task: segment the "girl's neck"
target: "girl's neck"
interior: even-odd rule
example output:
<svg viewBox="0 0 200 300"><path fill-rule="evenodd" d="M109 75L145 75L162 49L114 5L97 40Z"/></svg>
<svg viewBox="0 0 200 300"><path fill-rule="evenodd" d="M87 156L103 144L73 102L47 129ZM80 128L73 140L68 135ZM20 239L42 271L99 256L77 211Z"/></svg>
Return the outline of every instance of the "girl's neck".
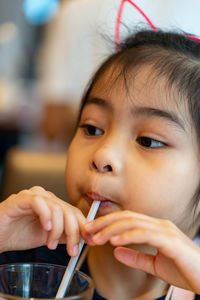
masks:
<svg viewBox="0 0 200 300"><path fill-rule="evenodd" d="M103 245L105 246L92 247L89 249L88 256L88 264L91 275L93 277L97 291L104 297L110 300L110 299L121 300L121 299L128 300L134 299L135 300L146 300L155 299L160 297L166 294L167 286L164 282L153 276L146 274L145 272L128 267L120 263L114 258L113 253L113 247L109 244Z"/></svg>

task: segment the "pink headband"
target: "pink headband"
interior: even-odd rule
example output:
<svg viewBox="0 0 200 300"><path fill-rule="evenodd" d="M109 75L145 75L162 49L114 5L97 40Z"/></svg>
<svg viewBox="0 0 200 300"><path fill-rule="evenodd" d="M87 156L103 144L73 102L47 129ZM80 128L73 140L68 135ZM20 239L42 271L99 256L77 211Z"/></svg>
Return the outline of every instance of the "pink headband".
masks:
<svg viewBox="0 0 200 300"><path fill-rule="evenodd" d="M121 0L121 1L118 12L116 25L115 40L116 45L116 49L117 53L119 51L120 35L120 26L122 14L125 2L128 2L137 9L140 14L144 17L149 24L151 28L155 31L159 31L157 29L148 17L141 8L137 5L131 0ZM197 36L189 35L185 34L184 36L185 36L192 39L200 42L200 38L196 37Z"/></svg>

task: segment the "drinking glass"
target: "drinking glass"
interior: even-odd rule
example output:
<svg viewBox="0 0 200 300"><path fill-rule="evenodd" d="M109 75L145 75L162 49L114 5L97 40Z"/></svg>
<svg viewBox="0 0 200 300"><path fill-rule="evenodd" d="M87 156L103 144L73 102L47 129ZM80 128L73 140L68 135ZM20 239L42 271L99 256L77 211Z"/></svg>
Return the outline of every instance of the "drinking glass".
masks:
<svg viewBox="0 0 200 300"><path fill-rule="evenodd" d="M61 281L67 267L57 265L53 265L44 263L16 263L14 264L6 264L0 266L0 300L6 299L9 300L22 300L22 298L27 298L33 300L36 298L45 299L50 299L55 298L58 289L60 285ZM94 284L92 279L88 276L82 272L76 270L69 286L66 294L63 299L68 300L91 300L93 295L94 288Z"/></svg>

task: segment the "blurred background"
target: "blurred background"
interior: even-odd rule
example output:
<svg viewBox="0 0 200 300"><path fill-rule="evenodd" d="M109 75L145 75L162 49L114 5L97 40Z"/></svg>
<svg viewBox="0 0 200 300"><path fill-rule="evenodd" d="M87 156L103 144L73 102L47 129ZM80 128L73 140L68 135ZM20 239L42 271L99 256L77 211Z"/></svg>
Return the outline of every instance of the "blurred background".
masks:
<svg viewBox="0 0 200 300"><path fill-rule="evenodd" d="M64 177L65 165L67 149L69 141L67 136L63 139L64 131L64 124L57 124L63 128L58 130L58 135L47 128L45 119L47 114L46 110L45 93L40 86L40 76L39 66L42 59L40 56L43 46L45 26L49 21L54 19L59 10L59 2L55 1L47 1L40 5L32 5L34 1L10 0L0 0L0 177L1 189L0 200L2 200L12 193L15 193L24 188L28 188L34 185L41 185L48 189L56 192L61 198L66 199ZM56 120L52 127L56 126Z"/></svg>
<svg viewBox="0 0 200 300"><path fill-rule="evenodd" d="M67 200L65 189L64 174L68 147L74 131L80 100L91 76L99 65L110 53L115 51L115 27L120 0L41 0L0 0L0 197L1 201L11 194L34 185L40 185L53 192L62 199ZM129 15L129 9L127 9L126 19ZM127 33L127 27L121 31Z"/></svg>
<svg viewBox="0 0 200 300"><path fill-rule="evenodd" d="M179 29L200 37L200 21L199 17L200 1L192 0L137 0L133 1L113 0L0 0L0 202L11 194L34 185L40 185L53 192L62 199L67 200L65 189L65 168L68 146L73 135L79 106L82 96L91 76L108 55L115 52L117 39L122 40L128 33L141 28L152 28L148 17L156 27L164 29Z"/></svg>
<svg viewBox="0 0 200 300"><path fill-rule="evenodd" d="M68 147L74 131L79 103L90 76L103 59L107 56L113 46L106 47L110 43L105 39L102 43L102 36L97 24L93 26L97 21L95 15L101 17L102 1L58 0L0 0L0 200L2 201L11 194L34 185L40 185L53 192L62 199L67 200L65 189L65 167ZM114 26L109 23L109 13L105 32ZM89 22L87 16L91 16Z"/></svg>

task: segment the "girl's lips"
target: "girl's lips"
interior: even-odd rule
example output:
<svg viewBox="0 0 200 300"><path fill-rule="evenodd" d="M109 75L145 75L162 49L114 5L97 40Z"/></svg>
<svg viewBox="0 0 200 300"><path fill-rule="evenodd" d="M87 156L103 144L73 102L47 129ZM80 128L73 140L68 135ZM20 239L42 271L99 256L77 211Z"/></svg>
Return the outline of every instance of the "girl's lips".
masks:
<svg viewBox="0 0 200 300"><path fill-rule="evenodd" d="M90 206L94 200L97 200L101 202L100 207L100 208L107 207L108 207L114 204L115 203L111 200L102 196L97 193L92 192L89 192L86 194L86 198Z"/></svg>
<svg viewBox="0 0 200 300"><path fill-rule="evenodd" d="M87 195L87 197L94 201L95 200L102 201L100 202L107 201L112 201L106 198L105 197L93 192L88 192Z"/></svg>

